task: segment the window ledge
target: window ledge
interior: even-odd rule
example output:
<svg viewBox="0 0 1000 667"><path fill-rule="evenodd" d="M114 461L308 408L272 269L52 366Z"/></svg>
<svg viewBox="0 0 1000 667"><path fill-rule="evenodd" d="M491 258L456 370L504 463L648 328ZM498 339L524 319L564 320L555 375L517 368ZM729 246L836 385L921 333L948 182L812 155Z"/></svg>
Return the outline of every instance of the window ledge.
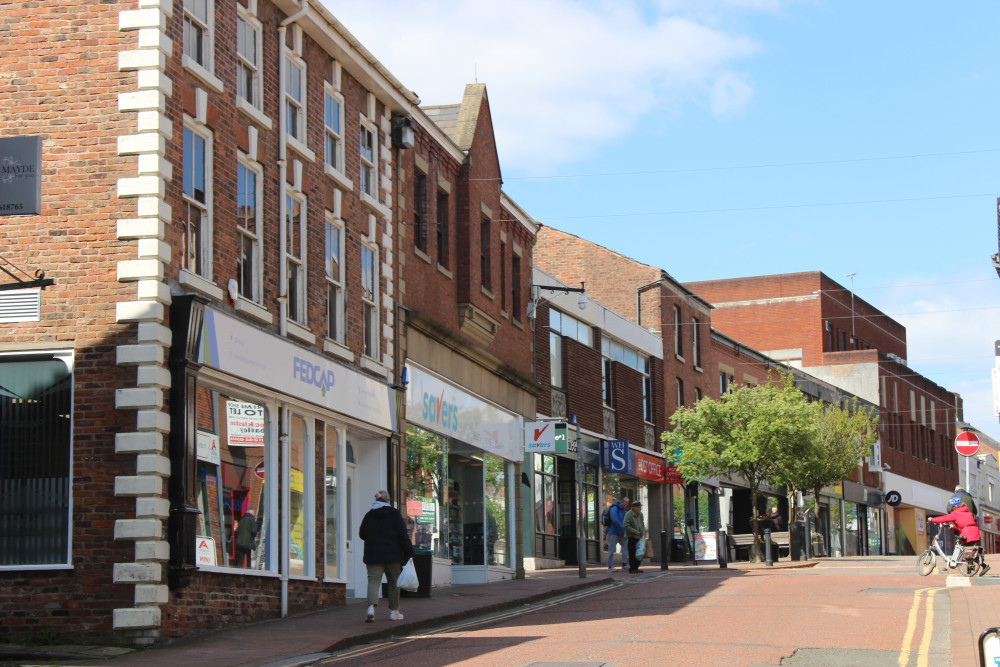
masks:
<svg viewBox="0 0 1000 667"><path fill-rule="evenodd" d="M682 363L686 363L685 359L682 355L674 353L676 354L674 355L676 360Z"/></svg>
<svg viewBox="0 0 1000 667"><path fill-rule="evenodd" d="M349 179L340 171L327 164L324 164L324 174L339 184L344 189L348 191L353 191L353 182Z"/></svg>
<svg viewBox="0 0 1000 667"><path fill-rule="evenodd" d="M315 343L316 337L309 329L289 319L286 322L286 332L288 336L310 345Z"/></svg>
<svg viewBox="0 0 1000 667"><path fill-rule="evenodd" d="M332 355L351 363L353 363L355 359L353 354L347 347L332 339L328 338L324 340L324 352Z"/></svg>
<svg viewBox="0 0 1000 667"><path fill-rule="evenodd" d="M699 373L703 373L704 372L702 367L701 366L696 364L693 368L694 368L695 371Z"/></svg>
<svg viewBox="0 0 1000 667"><path fill-rule="evenodd" d="M432 264L432 261L428 254L423 250L418 247L414 246L413 251L414 249L414 254L428 264Z"/></svg>
<svg viewBox="0 0 1000 667"><path fill-rule="evenodd" d="M223 290L214 283L201 276L194 273L187 269L180 269L178 280L182 286L196 291L215 300L222 300L223 296Z"/></svg>
<svg viewBox="0 0 1000 667"><path fill-rule="evenodd" d="M491 300L495 300L495 296L492 290L485 285L481 285L481 293L485 296Z"/></svg>
<svg viewBox="0 0 1000 667"><path fill-rule="evenodd" d="M239 296L235 304L235 309L239 312L243 313L247 315L261 323L269 325L273 323L273 315L267 309L260 305L241 296Z"/></svg>
<svg viewBox="0 0 1000 667"><path fill-rule="evenodd" d="M307 162L314 163L316 159L315 153L304 144L297 139L291 136L286 133L286 143L287 147L293 150Z"/></svg>
<svg viewBox="0 0 1000 667"><path fill-rule="evenodd" d="M384 379L388 379L389 374L387 369L384 365L373 359L363 355L360 359L360 365L362 369L377 374Z"/></svg>
<svg viewBox="0 0 1000 667"><path fill-rule="evenodd" d="M364 192L359 192L360 201L384 219L388 220L392 217L391 212L387 207L383 205L370 195Z"/></svg>
<svg viewBox="0 0 1000 667"><path fill-rule="evenodd" d="M182 63L185 70L214 92L220 94L224 92L224 83L212 73L199 64L187 55L183 55Z"/></svg>
<svg viewBox="0 0 1000 667"><path fill-rule="evenodd" d="M522 330L524 329L524 325L520 319L514 316L511 320L512 324L518 328Z"/></svg>
<svg viewBox="0 0 1000 667"><path fill-rule="evenodd" d="M438 272L444 275L449 279L453 279L453 275L452 271L443 265L438 263L436 268Z"/></svg>
<svg viewBox="0 0 1000 667"><path fill-rule="evenodd" d="M249 118L253 122L267 130L271 130L273 125L271 119L264 114L241 97L236 97L236 107L238 111Z"/></svg>

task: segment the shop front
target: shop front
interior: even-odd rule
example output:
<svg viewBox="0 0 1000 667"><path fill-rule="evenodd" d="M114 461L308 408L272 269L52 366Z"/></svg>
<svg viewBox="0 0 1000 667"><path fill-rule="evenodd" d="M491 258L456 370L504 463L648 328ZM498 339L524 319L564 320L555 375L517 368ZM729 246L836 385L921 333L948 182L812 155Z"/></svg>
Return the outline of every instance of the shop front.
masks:
<svg viewBox="0 0 1000 667"><path fill-rule="evenodd" d="M642 502L646 525L654 550L654 560L659 560L661 556L658 552L660 545L659 535L663 531L668 531L674 523L670 515L673 507L670 491L677 480L668 480L668 467L662 455L633 446L628 440L601 440L602 491L605 507L617 498L625 497Z"/></svg>
<svg viewBox="0 0 1000 667"><path fill-rule="evenodd" d="M885 526L885 553L899 555L914 555L922 552L928 545L936 529L935 525L928 522L928 518L946 513L952 491L933 486L888 472L885 472L885 496L899 497L899 504L894 507L887 507L880 517Z"/></svg>
<svg viewBox="0 0 1000 667"><path fill-rule="evenodd" d="M598 502L600 451L599 439L582 434L578 436L574 426L561 422L531 422L525 425L523 470L532 472L528 482L533 502L524 506L531 509L525 520L533 537L526 547L526 568L543 569L565 565L579 565L581 533L586 563L597 564L601 558L601 533Z"/></svg>
<svg viewBox="0 0 1000 667"><path fill-rule="evenodd" d="M298 600L336 598L343 594L364 594L366 583L360 548L353 539L368 498L387 480L386 442L395 427L390 388L384 383L186 297L176 298L172 312L174 339L171 452L170 581L175 588L187 587L196 576L203 586L212 587L204 578L216 573L262 576L258 590L276 595L279 587L281 604L295 607ZM322 593L323 588L340 589L341 593Z"/></svg>
<svg viewBox="0 0 1000 667"><path fill-rule="evenodd" d="M481 583L513 577L517 547L514 529L514 462L520 459L522 418L410 361L407 365L406 415L407 419L404 474L405 498L401 504L417 554L432 556L432 582L437 585Z"/></svg>

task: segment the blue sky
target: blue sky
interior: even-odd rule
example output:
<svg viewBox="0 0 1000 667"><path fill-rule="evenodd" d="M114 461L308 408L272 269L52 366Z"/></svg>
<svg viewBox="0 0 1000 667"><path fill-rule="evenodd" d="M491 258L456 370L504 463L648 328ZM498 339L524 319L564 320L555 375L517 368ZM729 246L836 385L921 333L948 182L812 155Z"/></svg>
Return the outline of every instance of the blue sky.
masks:
<svg viewBox="0 0 1000 667"><path fill-rule="evenodd" d="M972 0L948 6L929 2L830 0L664 0L660 2L545 0L466 1L380 0L378 4L325 0L328 7L425 104L458 103L465 84L478 80L488 87L506 192L539 222L572 233L664 270L680 281L820 270L849 288L851 272L856 294L907 326L909 365L938 384L964 395L967 421L1000 440L992 399L993 340L1000 338L1000 280L989 259L998 250L996 197L1000 194L1000 3Z"/></svg>

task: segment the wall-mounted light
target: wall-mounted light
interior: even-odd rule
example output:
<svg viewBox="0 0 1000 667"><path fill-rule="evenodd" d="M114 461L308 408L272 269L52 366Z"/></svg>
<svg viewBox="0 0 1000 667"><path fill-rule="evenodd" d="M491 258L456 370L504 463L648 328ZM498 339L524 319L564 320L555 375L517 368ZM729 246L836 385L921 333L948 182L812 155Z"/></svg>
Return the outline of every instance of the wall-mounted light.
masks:
<svg viewBox="0 0 1000 667"><path fill-rule="evenodd" d="M588 300L584 295L585 289L585 283L581 281L581 286L578 288L563 286L551 286L531 284L530 289L531 300L527 305L526 310L526 314L529 319L534 319L537 311L537 303L540 299L540 290L556 292L561 292L568 295L571 292L576 292L581 294L576 305L582 310L586 308Z"/></svg>
<svg viewBox="0 0 1000 667"><path fill-rule="evenodd" d="M415 136L411 119L406 116L397 116L392 119L392 130L391 135L393 146L398 148L409 149L415 145Z"/></svg>

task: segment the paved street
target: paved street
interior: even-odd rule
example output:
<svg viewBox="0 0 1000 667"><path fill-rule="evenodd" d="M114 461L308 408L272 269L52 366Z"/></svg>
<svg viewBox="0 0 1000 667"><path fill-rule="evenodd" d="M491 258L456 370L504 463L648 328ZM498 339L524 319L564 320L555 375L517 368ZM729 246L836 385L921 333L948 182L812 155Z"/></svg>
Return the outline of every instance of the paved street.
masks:
<svg viewBox="0 0 1000 667"><path fill-rule="evenodd" d="M724 570L704 568L674 568L664 573L652 569L640 576L616 575L613 584L423 633L394 638L311 662L323 665L636 665L897 665L978 665L975 639L984 627L971 628L968 623L1000 625L999 580L989 576L965 587L969 581L937 573L922 578L915 573L914 558L826 559L814 567L794 570ZM990 601L985 610L979 600L970 605L970 592Z"/></svg>

